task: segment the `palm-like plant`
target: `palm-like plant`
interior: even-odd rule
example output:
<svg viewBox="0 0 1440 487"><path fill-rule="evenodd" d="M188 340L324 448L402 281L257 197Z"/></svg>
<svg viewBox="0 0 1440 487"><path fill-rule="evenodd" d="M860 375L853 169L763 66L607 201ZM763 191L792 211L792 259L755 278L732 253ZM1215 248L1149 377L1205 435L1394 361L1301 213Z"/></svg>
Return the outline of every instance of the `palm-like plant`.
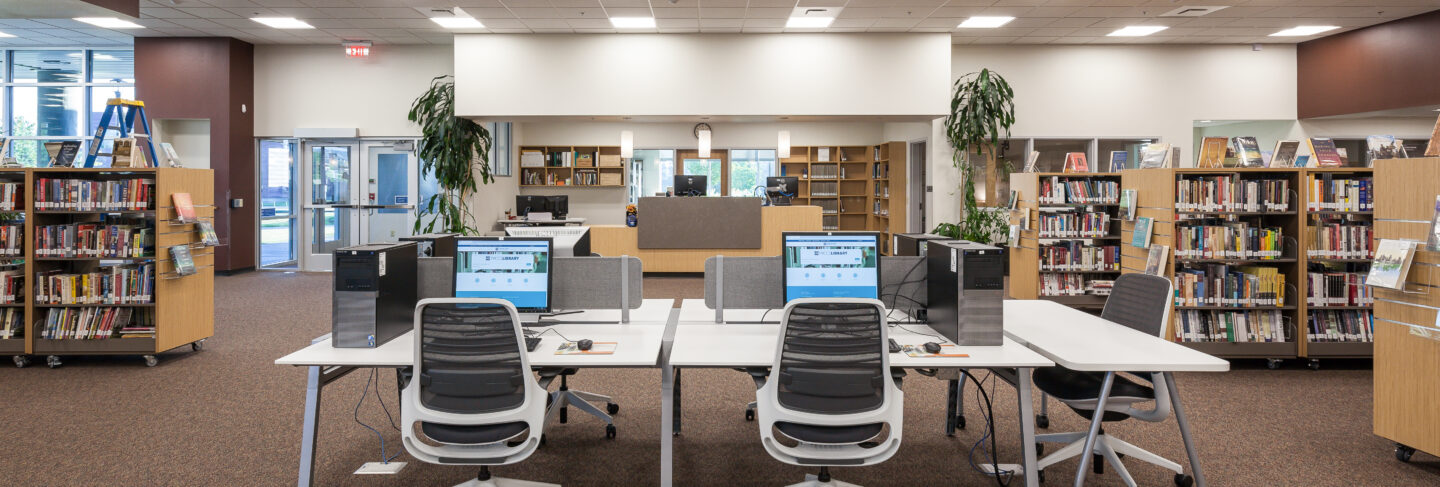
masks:
<svg viewBox="0 0 1440 487"><path fill-rule="evenodd" d="M969 160L971 151L989 152L993 154L1001 140L1009 137L1009 128L1014 122L1013 90L1002 76L986 68L960 78L954 83L950 111L945 120L946 135L953 152L953 163L961 172L961 221L944 229L964 239L984 243L991 243L997 235L1004 235L1008 217L1002 212L987 210L980 207L975 194L975 178L984 176L977 173Z"/></svg>
<svg viewBox="0 0 1440 487"><path fill-rule="evenodd" d="M428 90L414 101L407 118L421 126L422 135L418 147L418 154L422 161L422 170L436 178L441 191L422 202L413 231L429 233L438 231L471 235L479 232L469 224L470 217L467 198L477 190L476 168L479 173L478 181L488 184L493 181L488 160L492 136L483 125L472 120L454 116L454 81L447 75L434 78Z"/></svg>

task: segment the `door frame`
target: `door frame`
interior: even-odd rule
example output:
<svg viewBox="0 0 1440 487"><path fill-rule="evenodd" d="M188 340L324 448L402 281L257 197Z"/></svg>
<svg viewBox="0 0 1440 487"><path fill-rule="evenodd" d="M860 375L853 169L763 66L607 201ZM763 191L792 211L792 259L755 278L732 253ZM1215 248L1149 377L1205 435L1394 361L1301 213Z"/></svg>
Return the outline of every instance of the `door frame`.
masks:
<svg viewBox="0 0 1440 487"><path fill-rule="evenodd" d="M360 185L356 181L361 178L363 162L360 158L360 139L305 139L301 138L301 208L303 212L301 219L301 226L299 264L301 271L327 272L332 270L333 258L329 253L313 253L313 246L315 218L315 210L320 209L333 208L338 210L352 209L358 213L360 201ZM340 146L349 147L351 151L350 168L349 203L316 205L311 202L314 200L312 175L314 171L314 162L312 158L312 149L318 146ZM349 242L357 242L361 234L359 225L349 225ZM341 218L355 218L341 215L342 211L337 211L337 232Z"/></svg>
<svg viewBox="0 0 1440 487"><path fill-rule="evenodd" d="M703 158L698 156L698 149L676 149L674 160L675 165L673 174L678 175L684 174L683 169L684 160L687 155L695 159L718 159L721 163L721 171L720 194L711 196L730 196L729 191L729 174L730 170L729 149L721 149L711 148L711 157Z"/></svg>
<svg viewBox="0 0 1440 487"><path fill-rule="evenodd" d="M404 209L409 210L406 220L405 231L409 233L418 217L417 202L419 195L419 180L421 176L421 167L415 147L418 142L417 138L381 138L369 139L359 138L361 170L358 175L364 180L358 195L359 201L357 213L359 220L356 227L360 233L356 245L373 243L369 237L370 231L371 217L377 209ZM407 172L409 176L406 189L409 203L400 204L369 200L369 180L376 176L370 172L370 163L372 151L384 153L401 153L408 154ZM395 150L394 145L410 142L411 150Z"/></svg>

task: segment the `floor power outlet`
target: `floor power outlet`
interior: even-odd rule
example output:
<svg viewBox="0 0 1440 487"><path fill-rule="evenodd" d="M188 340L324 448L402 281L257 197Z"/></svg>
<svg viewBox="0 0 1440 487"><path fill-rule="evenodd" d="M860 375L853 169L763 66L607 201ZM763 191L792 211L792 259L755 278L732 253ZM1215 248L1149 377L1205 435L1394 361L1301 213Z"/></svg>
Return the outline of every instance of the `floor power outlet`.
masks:
<svg viewBox="0 0 1440 487"><path fill-rule="evenodd" d="M397 474L406 466L406 462L368 462L353 473L357 475L392 475Z"/></svg>
<svg viewBox="0 0 1440 487"><path fill-rule="evenodd" d="M1021 465L1017 464L1010 464L1002 463L998 465L1001 472L1007 471L1012 472L1013 475L1018 476L1023 475L1023 470ZM992 464L989 463L979 464L980 469L987 475L995 475Z"/></svg>

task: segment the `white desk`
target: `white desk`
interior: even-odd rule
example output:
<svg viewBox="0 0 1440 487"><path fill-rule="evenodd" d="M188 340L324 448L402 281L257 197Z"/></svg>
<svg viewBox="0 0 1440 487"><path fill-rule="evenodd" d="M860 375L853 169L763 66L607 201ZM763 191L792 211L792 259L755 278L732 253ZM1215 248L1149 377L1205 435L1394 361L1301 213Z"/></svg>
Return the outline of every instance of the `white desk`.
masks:
<svg viewBox="0 0 1440 487"><path fill-rule="evenodd" d="M663 337L668 325L669 311L667 306L663 317L657 320L636 321L632 311L632 322L627 324L576 323L533 326L529 328L543 333L547 328L555 331L539 335L541 342L534 351L527 354L531 366L547 368L654 368L659 362ZM374 349L352 348L334 348L328 335L316 339L310 345L277 360L276 364L308 367L298 486L312 486L321 392L325 385L359 368L406 368L414 364L413 330ZM557 333L574 340L617 341L616 353L608 355L556 355L555 351L563 341ZM661 309L647 300L646 316L657 314ZM604 311L586 311L581 317L592 318L602 315ZM668 303L672 300L654 300Z"/></svg>
<svg viewBox="0 0 1440 487"><path fill-rule="evenodd" d="M723 315L724 323L739 324L779 324L782 309L745 309L725 308ZM678 320L678 325L707 324L716 324L716 310L707 306L704 299L692 299L683 299ZM910 318L905 312L899 309L891 309L887 317L892 323L898 321L906 321Z"/></svg>
<svg viewBox="0 0 1440 487"><path fill-rule="evenodd" d="M497 223L503 227L514 226L554 226L577 225L583 225L586 220L585 218L569 218L565 219L539 220L511 219L498 219Z"/></svg>
<svg viewBox="0 0 1440 487"><path fill-rule="evenodd" d="M673 484L673 439L676 429L676 387L679 368L728 368L767 367L773 365L780 332L780 325L757 323L766 310L725 310L726 324L714 324L714 310L704 306L703 300L684 300L680 311L668 360L662 368L662 414L661 485L667 487ZM891 367L912 368L974 368L1015 369L1021 422L1021 439L1026 486L1039 486L1035 472L1036 458L1031 392L1031 370L1036 367L1049 367L1054 363L1015 341L1007 339L1000 347L957 347L954 353L967 353L970 357L910 357L902 353L889 354ZM902 345L914 345L937 340L929 326L915 324L889 327L888 335ZM783 310L770 310L766 319L778 321ZM1082 312L1067 309L1068 313L1050 319L1066 319L1069 314Z"/></svg>
<svg viewBox="0 0 1440 487"><path fill-rule="evenodd" d="M1196 485L1202 487L1206 485L1173 374L1177 371L1196 372L1223 372L1229 370L1229 362L1156 336L1147 334L1085 313L1066 315L1064 319L1054 319L1069 308L1052 301L1040 300L1006 300L1004 304L1005 334L1066 368L1083 371L1106 372L1096 410L1103 410L1116 371L1163 372ZM1083 451L1090 451L1099 431L1101 415L1096 414L1092 422ZM1075 486L1083 484L1091 455L1080 455L1081 462L1076 475Z"/></svg>
<svg viewBox="0 0 1440 487"><path fill-rule="evenodd" d="M673 308L673 298L655 299L643 299L640 307L629 311L629 320L632 324L637 323L654 323L667 324ZM617 323L621 321L622 312L617 309L596 309L594 310L585 310L580 313L558 315L541 321L545 323L557 323L561 324L576 323Z"/></svg>

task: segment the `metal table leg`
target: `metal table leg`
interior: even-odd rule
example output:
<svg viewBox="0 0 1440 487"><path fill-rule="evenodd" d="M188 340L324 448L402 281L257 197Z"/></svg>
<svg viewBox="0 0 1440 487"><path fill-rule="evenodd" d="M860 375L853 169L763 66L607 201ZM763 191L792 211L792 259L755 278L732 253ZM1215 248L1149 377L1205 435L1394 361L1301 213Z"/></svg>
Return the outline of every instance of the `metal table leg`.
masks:
<svg viewBox="0 0 1440 487"><path fill-rule="evenodd" d="M1090 460L1093 455L1093 451L1102 422L1104 409L1113 384L1115 372L1111 371L1106 373L1095 410L1080 458L1080 463L1076 475L1074 486L1081 487L1087 474Z"/></svg>
<svg viewBox="0 0 1440 487"><path fill-rule="evenodd" d="M682 421L680 412L682 407L682 376L680 368L674 368L672 373L673 401L673 435L677 435L681 433L682 429Z"/></svg>
<svg viewBox="0 0 1440 487"><path fill-rule="evenodd" d="M321 395L322 388L329 383L353 371L355 367L333 367L309 366L307 372L306 394L301 446L301 450L297 486L308 487L314 483L314 465L316 448Z"/></svg>
<svg viewBox="0 0 1440 487"><path fill-rule="evenodd" d="M1194 445L1188 422L1183 409L1175 380L1171 372L1164 372L1163 374L1171 398L1172 404L1186 450L1195 483L1198 487L1206 487L1206 482L1199 463L1198 452Z"/></svg>
<svg viewBox="0 0 1440 487"><path fill-rule="evenodd" d="M677 370L664 364L661 368L662 377L661 406L662 421L661 442L661 462L660 483L662 487L668 487L672 486L673 466L673 440L678 421L678 415L676 409L679 405L675 400L675 379Z"/></svg>
<svg viewBox="0 0 1440 487"><path fill-rule="evenodd" d="M1036 450L1035 429L1032 401L1031 368L1018 368L1017 373L1017 381L1016 386L1018 395L1020 423L1023 458L1023 473L1027 487L1039 487L1039 481L1036 467L1038 463Z"/></svg>

